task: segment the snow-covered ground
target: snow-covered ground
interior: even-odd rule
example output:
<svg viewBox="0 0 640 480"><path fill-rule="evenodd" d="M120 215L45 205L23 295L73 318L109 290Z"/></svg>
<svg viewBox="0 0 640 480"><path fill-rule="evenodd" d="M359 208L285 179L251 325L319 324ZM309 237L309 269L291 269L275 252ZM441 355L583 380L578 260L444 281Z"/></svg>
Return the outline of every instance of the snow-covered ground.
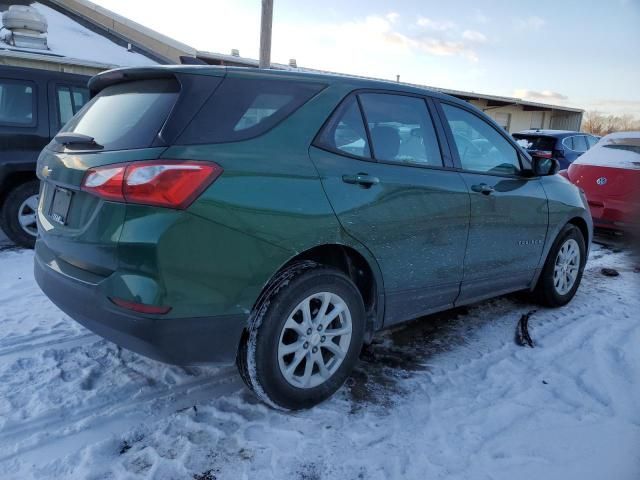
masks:
<svg viewBox="0 0 640 480"><path fill-rule="evenodd" d="M640 476L640 327L639 262L628 253L594 246L583 283L573 303L560 310L537 309L529 321L535 349L514 344L515 325L522 314L537 308L514 295L424 319L380 335L376 343L362 355L362 361L348 383L333 399L310 411L284 415L261 405L247 392L233 368L183 368L167 366L121 350L80 327L54 307L39 291L31 275L33 252L4 247L0 255L0 479L54 478L265 479L523 479L638 480ZM619 277L605 277L600 268L609 266L620 271Z"/></svg>

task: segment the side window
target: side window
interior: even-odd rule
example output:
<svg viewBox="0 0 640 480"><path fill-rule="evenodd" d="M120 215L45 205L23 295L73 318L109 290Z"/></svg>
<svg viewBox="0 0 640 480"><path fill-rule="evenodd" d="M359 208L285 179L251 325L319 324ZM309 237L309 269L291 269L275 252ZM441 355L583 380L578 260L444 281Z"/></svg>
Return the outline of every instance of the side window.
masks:
<svg viewBox="0 0 640 480"><path fill-rule="evenodd" d="M241 141L260 136L284 120L324 88L324 84L293 80L226 77L196 115L195 115L178 140L177 144L210 144Z"/></svg>
<svg viewBox="0 0 640 480"><path fill-rule="evenodd" d="M520 163L518 153L514 147L486 121L464 109L443 103L442 107L453 135L454 140L463 169L472 171L496 174L517 174L520 170Z"/></svg>
<svg viewBox="0 0 640 480"><path fill-rule="evenodd" d="M593 147L594 145L598 143L599 139L593 136L586 136L589 148Z"/></svg>
<svg viewBox="0 0 640 480"><path fill-rule="evenodd" d="M253 127L259 124L279 110L292 100L292 94L260 94L256 96L252 103L247 109L235 125L233 130L237 132L243 130Z"/></svg>
<svg viewBox="0 0 640 480"><path fill-rule="evenodd" d="M391 94L365 93L359 95L370 135L374 157L379 160L433 166L443 166L435 129L424 99L413 97Z"/></svg>
<svg viewBox="0 0 640 480"><path fill-rule="evenodd" d="M0 124L20 126L33 126L36 122L36 102L35 87L33 83L27 82L0 79Z"/></svg>
<svg viewBox="0 0 640 480"><path fill-rule="evenodd" d="M58 110L58 118L60 126L64 126L89 100L89 93L88 89L84 88L69 86L57 86L56 91Z"/></svg>
<svg viewBox="0 0 640 480"><path fill-rule="evenodd" d="M563 145L573 151L578 152L584 152L588 149L588 145L586 141L586 137L583 135L573 135L575 136L566 137L563 141Z"/></svg>
<svg viewBox="0 0 640 480"><path fill-rule="evenodd" d="M370 150L363 121L359 107L355 96L351 96L346 100L334 114L322 131L316 141L317 146L333 151L345 153L369 159L370 157Z"/></svg>
<svg viewBox="0 0 640 480"><path fill-rule="evenodd" d="M571 150L573 150L573 136L569 136L571 137L565 137L562 141L563 146L568 149Z"/></svg>
<svg viewBox="0 0 640 480"><path fill-rule="evenodd" d="M574 150L578 152L584 152L588 150L588 144L586 140L586 136L582 135L578 135L573 137Z"/></svg>

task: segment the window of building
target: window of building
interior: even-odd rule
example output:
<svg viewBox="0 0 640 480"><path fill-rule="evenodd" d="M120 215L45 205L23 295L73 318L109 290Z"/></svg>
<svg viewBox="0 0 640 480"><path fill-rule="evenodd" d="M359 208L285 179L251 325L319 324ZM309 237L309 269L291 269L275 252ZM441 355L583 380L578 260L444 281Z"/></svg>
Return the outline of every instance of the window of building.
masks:
<svg viewBox="0 0 640 480"><path fill-rule="evenodd" d="M531 119L530 128L533 129L540 129L544 128L544 112L542 111L534 111L532 112L531 113Z"/></svg>

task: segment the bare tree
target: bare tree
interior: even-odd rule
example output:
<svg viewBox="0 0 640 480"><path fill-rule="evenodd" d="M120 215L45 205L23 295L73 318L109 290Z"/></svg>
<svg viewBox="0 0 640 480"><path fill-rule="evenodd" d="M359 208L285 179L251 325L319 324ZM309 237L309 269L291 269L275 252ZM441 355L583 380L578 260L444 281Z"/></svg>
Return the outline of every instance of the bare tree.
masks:
<svg viewBox="0 0 640 480"><path fill-rule="evenodd" d="M630 114L625 114L621 116L611 115L605 115L597 111L587 111L584 116L582 124L582 131L595 135L602 136L614 132L621 131L640 130L640 119Z"/></svg>

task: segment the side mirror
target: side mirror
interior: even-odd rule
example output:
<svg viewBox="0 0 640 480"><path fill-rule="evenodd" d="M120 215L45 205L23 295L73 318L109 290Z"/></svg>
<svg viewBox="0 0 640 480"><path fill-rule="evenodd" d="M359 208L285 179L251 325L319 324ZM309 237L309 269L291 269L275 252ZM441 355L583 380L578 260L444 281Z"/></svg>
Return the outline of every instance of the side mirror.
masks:
<svg viewBox="0 0 640 480"><path fill-rule="evenodd" d="M532 170L535 176L548 176L556 174L559 170L560 166L557 160L553 158L549 158L537 156L532 156Z"/></svg>

